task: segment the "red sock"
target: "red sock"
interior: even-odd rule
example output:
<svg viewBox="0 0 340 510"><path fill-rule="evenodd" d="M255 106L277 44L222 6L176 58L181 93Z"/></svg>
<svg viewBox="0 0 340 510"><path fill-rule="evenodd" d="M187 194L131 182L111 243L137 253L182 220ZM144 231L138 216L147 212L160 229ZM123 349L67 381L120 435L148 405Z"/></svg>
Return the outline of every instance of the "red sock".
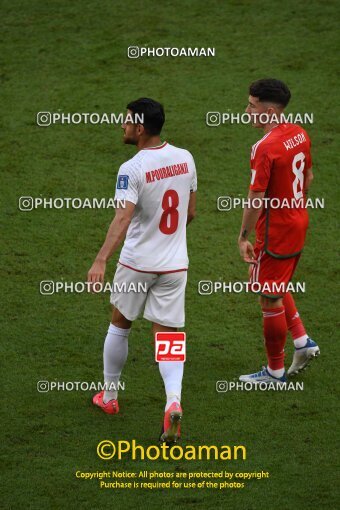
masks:
<svg viewBox="0 0 340 510"><path fill-rule="evenodd" d="M284 368L284 347L286 342L287 330L287 325L284 306L276 308L262 309L263 315L263 324L265 343L269 368L273 370L278 370Z"/></svg>
<svg viewBox="0 0 340 510"><path fill-rule="evenodd" d="M306 330L297 310L294 300L290 292L285 294L283 299L283 303L285 310L287 325L290 332L292 336L293 340L301 337L306 335Z"/></svg>

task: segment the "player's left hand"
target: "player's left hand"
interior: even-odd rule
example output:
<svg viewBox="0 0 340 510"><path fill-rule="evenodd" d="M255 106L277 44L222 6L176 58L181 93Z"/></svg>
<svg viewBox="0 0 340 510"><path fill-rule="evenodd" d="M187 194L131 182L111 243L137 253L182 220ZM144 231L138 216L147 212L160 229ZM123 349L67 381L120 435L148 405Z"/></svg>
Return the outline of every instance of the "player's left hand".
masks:
<svg viewBox="0 0 340 510"><path fill-rule="evenodd" d="M238 242L239 246L239 249L241 258L247 263L250 264L257 264L257 262L255 259L255 254L253 246L248 240L241 239L240 238Z"/></svg>
<svg viewBox="0 0 340 510"><path fill-rule="evenodd" d="M87 277L87 281L93 284L97 282L103 283L106 269L106 263L105 261L100 259L96 259L93 264L88 273Z"/></svg>

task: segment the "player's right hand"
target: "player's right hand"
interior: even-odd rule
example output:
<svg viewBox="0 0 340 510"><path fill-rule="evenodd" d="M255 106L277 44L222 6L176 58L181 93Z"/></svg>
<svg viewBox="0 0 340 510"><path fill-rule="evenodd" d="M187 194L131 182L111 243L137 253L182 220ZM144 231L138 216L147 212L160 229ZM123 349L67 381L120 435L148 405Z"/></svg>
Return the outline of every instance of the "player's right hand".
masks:
<svg viewBox="0 0 340 510"><path fill-rule="evenodd" d="M100 259L96 259L93 264L88 273L87 277L87 281L93 284L97 282L99 282L103 283L106 269L106 263L104 260Z"/></svg>
<svg viewBox="0 0 340 510"><path fill-rule="evenodd" d="M245 240L239 239L239 249L241 258L247 263L250 264L257 264L257 262L255 258L255 254L253 246L248 240Z"/></svg>

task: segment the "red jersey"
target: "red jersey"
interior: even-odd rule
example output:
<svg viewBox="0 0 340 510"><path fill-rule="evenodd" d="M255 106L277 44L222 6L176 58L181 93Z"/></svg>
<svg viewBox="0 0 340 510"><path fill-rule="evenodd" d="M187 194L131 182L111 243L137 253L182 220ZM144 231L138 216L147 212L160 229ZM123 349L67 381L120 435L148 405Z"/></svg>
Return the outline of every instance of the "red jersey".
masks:
<svg viewBox="0 0 340 510"><path fill-rule="evenodd" d="M280 258L288 258L296 255L302 251L304 245L308 223L308 214L305 205L305 197L304 186L306 173L312 164L310 150L311 143L306 131L301 127L295 124L283 123L274 128L252 147L251 156L251 181L250 190L257 192L265 192L266 204L263 208L256 226L257 244L264 244L264 250L270 255Z"/></svg>

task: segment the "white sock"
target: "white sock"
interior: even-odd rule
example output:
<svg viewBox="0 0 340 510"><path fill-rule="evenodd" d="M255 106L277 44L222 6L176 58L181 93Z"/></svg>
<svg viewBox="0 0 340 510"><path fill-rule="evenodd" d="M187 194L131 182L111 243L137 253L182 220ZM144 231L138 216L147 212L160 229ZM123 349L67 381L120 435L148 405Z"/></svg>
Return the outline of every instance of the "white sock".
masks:
<svg viewBox="0 0 340 510"><path fill-rule="evenodd" d="M295 348L300 348L305 346L307 342L308 337L309 338L307 334L304 335L296 339L294 339L294 344Z"/></svg>
<svg viewBox="0 0 340 510"><path fill-rule="evenodd" d="M181 392L183 375L184 367L184 362L168 362L164 361L159 363L159 368L164 384L167 400L165 408L165 412L174 401L180 403L181 397Z"/></svg>
<svg viewBox="0 0 340 510"><path fill-rule="evenodd" d="M269 374L276 378L280 378L284 375L285 371L284 368L275 370L271 369L268 365L267 367L267 372L268 370Z"/></svg>
<svg viewBox="0 0 340 510"><path fill-rule="evenodd" d="M122 329L110 324L105 341L103 354L104 368L104 380L106 387L110 388L110 384L115 388L104 392L103 402L106 403L113 399L117 399L118 393L118 384L120 376L128 355L128 336L130 332L130 329Z"/></svg>

